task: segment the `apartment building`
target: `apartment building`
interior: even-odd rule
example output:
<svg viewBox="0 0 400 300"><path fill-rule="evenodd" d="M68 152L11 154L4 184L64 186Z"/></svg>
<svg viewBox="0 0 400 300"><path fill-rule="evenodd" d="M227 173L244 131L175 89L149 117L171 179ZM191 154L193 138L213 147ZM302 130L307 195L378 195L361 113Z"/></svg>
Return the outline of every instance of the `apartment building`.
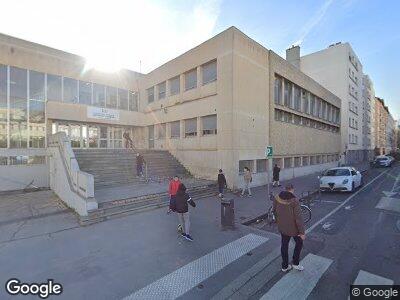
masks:
<svg viewBox="0 0 400 300"><path fill-rule="evenodd" d="M369 130L363 131L363 123L366 119L363 120L363 106L369 112L363 97L363 67L359 59L349 43L336 43L323 50L300 57L300 70L305 73L325 87L336 95L341 99L342 111L341 128L342 126L342 150L345 154L347 163L353 163L368 159L368 153L370 150L370 141L367 142L369 134Z"/></svg>
<svg viewBox="0 0 400 300"><path fill-rule="evenodd" d="M116 149L124 147L122 132L129 132L137 148L170 151L196 178L215 179L218 169L224 170L230 187L239 187L242 183L241 173L246 165L253 173L253 184L258 185L266 183L267 162L265 158L265 148L268 144L274 147L274 162L282 166L282 178L290 178L322 170L337 165L341 148L341 99L287 61L250 38L234 27L232 27L147 74L124 70L114 73L104 73L86 68L84 59L75 55L4 35L0 35L0 148L1 190L19 189L34 179L37 186L48 186L49 179L48 160L46 149L48 136L61 130L69 136L72 148L86 149L93 148Z"/></svg>
<svg viewBox="0 0 400 300"><path fill-rule="evenodd" d="M392 153L390 152L396 151L396 122L389 110L388 112L388 115L386 131L386 137L387 135L386 144L386 148L385 152L388 153Z"/></svg>
<svg viewBox="0 0 400 300"><path fill-rule="evenodd" d="M387 127L389 120L389 112L388 108L385 104L383 99L375 96L375 121L374 125L375 129L375 154L378 155L388 154L390 152L387 146L389 144L388 139L387 133L388 131Z"/></svg>
<svg viewBox="0 0 400 300"><path fill-rule="evenodd" d="M368 159L369 161L373 160L375 147L374 142L374 128L373 124L374 112L374 106L375 92L373 87L373 83L368 75L363 75L362 80L362 146L364 150L364 157Z"/></svg>

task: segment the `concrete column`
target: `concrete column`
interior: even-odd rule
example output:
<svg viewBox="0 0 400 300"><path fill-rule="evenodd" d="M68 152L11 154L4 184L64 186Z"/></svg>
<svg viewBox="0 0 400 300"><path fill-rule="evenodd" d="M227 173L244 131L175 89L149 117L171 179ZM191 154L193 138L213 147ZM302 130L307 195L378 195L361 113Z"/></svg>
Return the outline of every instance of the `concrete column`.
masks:
<svg viewBox="0 0 400 300"><path fill-rule="evenodd" d="M197 139L199 145L200 143L200 139L202 135L201 117L197 117Z"/></svg>

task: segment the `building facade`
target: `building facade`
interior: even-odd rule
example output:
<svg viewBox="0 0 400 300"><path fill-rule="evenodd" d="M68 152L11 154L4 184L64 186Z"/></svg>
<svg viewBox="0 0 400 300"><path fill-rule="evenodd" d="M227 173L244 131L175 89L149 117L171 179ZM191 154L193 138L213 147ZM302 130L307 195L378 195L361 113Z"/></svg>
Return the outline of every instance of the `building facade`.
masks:
<svg viewBox="0 0 400 300"><path fill-rule="evenodd" d="M378 155L388 154L390 151L387 150L388 141L387 131L388 132L387 126L389 121L389 111L382 98L375 97L375 121L374 125L375 129L375 154Z"/></svg>
<svg viewBox="0 0 400 300"><path fill-rule="evenodd" d="M368 159L368 154L371 149L369 138L369 130L363 130L363 125L368 126L367 118L363 119L363 106L368 114L369 105L367 106L364 100L363 93L363 66L349 43L336 43L323 50L300 57L300 69L305 73L339 97L342 101L342 117L341 121L342 133L342 151L346 154L346 163L355 163ZM366 81L367 85L367 90L371 88Z"/></svg>
<svg viewBox="0 0 400 300"><path fill-rule="evenodd" d="M1 190L20 189L34 178L36 186L48 186L49 176L46 153L47 136L63 130L69 137L73 148L123 148L123 132L129 132L137 148L170 151L194 176L207 179L215 179L218 169L224 170L230 187L240 187L242 183L241 173L246 165L252 170L255 185L266 184L267 162L265 158L265 148L268 144L274 147L274 162L282 166L282 178L289 178L322 170L337 164L340 152L341 116L341 102L339 98L288 62L248 37L237 29L232 27L147 74L124 70L114 73L104 73L87 68L83 58L67 53L4 35L0 36L0 148Z"/></svg>
<svg viewBox="0 0 400 300"><path fill-rule="evenodd" d="M375 94L372 82L368 75L363 75L362 80L362 147L364 150L364 157L370 161L372 161L374 157L374 151L375 147L374 144L374 128L373 124L374 110L374 104Z"/></svg>

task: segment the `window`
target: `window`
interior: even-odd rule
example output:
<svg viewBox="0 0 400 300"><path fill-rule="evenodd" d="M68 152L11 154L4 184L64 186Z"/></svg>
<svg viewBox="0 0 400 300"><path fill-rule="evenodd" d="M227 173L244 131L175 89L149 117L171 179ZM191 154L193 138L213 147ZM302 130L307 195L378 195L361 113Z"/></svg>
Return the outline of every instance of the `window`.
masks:
<svg viewBox="0 0 400 300"><path fill-rule="evenodd" d="M185 78L185 91L196 88L197 86L197 69L192 69L194 70L188 71L188 72L184 74Z"/></svg>
<svg viewBox="0 0 400 300"><path fill-rule="evenodd" d="M62 101L62 80L61 76L47 74L47 100L52 101Z"/></svg>
<svg viewBox="0 0 400 300"><path fill-rule="evenodd" d="M32 148L45 148L45 137L46 133L45 118L45 101L30 100L29 115L29 146Z"/></svg>
<svg viewBox="0 0 400 300"><path fill-rule="evenodd" d="M188 137L197 136L197 118L192 118L194 119L189 119L185 120L185 137Z"/></svg>
<svg viewBox="0 0 400 300"><path fill-rule="evenodd" d="M293 117L294 124L299 125L300 125L301 118L299 117L301 116L295 115Z"/></svg>
<svg viewBox="0 0 400 300"><path fill-rule="evenodd" d="M93 105L101 107L105 107L105 85L93 84Z"/></svg>
<svg viewBox="0 0 400 300"><path fill-rule="evenodd" d="M284 160L284 168L291 168L292 166L292 157L285 157Z"/></svg>
<svg viewBox="0 0 400 300"><path fill-rule="evenodd" d="M294 109L298 111L302 110L301 109L301 88L296 85L294 85Z"/></svg>
<svg viewBox="0 0 400 300"><path fill-rule="evenodd" d="M128 91L123 89L118 89L118 97L119 109L126 110L128 110L129 103L128 98Z"/></svg>
<svg viewBox="0 0 400 300"><path fill-rule="evenodd" d="M79 81L79 103L90 105L92 101L92 83L88 82Z"/></svg>
<svg viewBox="0 0 400 300"><path fill-rule="evenodd" d="M283 114L283 121L285 122L292 123L292 114L286 112L282 112Z"/></svg>
<svg viewBox="0 0 400 300"><path fill-rule="evenodd" d="M282 78L278 77L275 78L274 93L274 100L276 104L282 104Z"/></svg>
<svg viewBox="0 0 400 300"><path fill-rule="evenodd" d="M329 103L327 106L327 120L330 122L332 122L332 107Z"/></svg>
<svg viewBox="0 0 400 300"><path fill-rule="evenodd" d="M20 155L21 156L10 156L9 159L9 164L12 165L26 165L28 162L28 156L24 156Z"/></svg>
<svg viewBox="0 0 400 300"><path fill-rule="evenodd" d="M157 133L158 133L157 135L158 139L165 139L166 135L166 124L164 123L162 124L158 124L157 127Z"/></svg>
<svg viewBox="0 0 400 300"><path fill-rule="evenodd" d="M28 165L43 164L47 163L46 162L46 157L44 156L29 156L27 162Z"/></svg>
<svg viewBox="0 0 400 300"><path fill-rule="evenodd" d="M130 91L129 92L129 110L132 111L138 111L138 93Z"/></svg>
<svg viewBox="0 0 400 300"><path fill-rule="evenodd" d="M316 97L316 112L315 116L320 117L318 118L322 118L322 110L321 99L320 99Z"/></svg>
<svg viewBox="0 0 400 300"><path fill-rule="evenodd" d="M267 171L267 160L265 159L260 159L256 160L256 167L257 173L262 173Z"/></svg>
<svg viewBox="0 0 400 300"><path fill-rule="evenodd" d="M327 120L327 103L324 101L322 101L322 119Z"/></svg>
<svg viewBox="0 0 400 300"><path fill-rule="evenodd" d="M150 103L154 102L154 87L150 87L152 88L148 88L147 91L147 97L148 103Z"/></svg>
<svg viewBox="0 0 400 300"><path fill-rule="evenodd" d="M316 156L310 156L310 165L315 165L316 163Z"/></svg>
<svg viewBox="0 0 400 300"><path fill-rule="evenodd" d="M202 84L204 85L208 83L210 83L217 80L217 61L215 60L213 61L203 65L202 68Z"/></svg>
<svg viewBox="0 0 400 300"><path fill-rule="evenodd" d="M14 67L10 67L10 96L9 94L10 100L10 145L11 148L27 148L27 70Z"/></svg>
<svg viewBox="0 0 400 300"><path fill-rule="evenodd" d="M310 158L309 156L303 156L302 159L302 165L304 166L308 166L310 163L309 164Z"/></svg>
<svg viewBox="0 0 400 300"><path fill-rule="evenodd" d="M282 158L273 158L272 164L273 166L278 165L278 167L282 167Z"/></svg>
<svg viewBox="0 0 400 300"><path fill-rule="evenodd" d="M166 83L165 81L161 83L158 86L158 99L160 100L165 98L166 96Z"/></svg>
<svg viewBox="0 0 400 300"><path fill-rule="evenodd" d="M239 174L243 174L244 170L245 167L249 168L250 172L253 172L254 168L254 160L240 160L239 163Z"/></svg>
<svg viewBox="0 0 400 300"><path fill-rule="evenodd" d="M280 110L275 109L275 120L278 121L282 121L283 117L283 112Z"/></svg>
<svg viewBox="0 0 400 300"><path fill-rule="evenodd" d="M302 111L307 114L311 113L310 112L309 107L309 93L307 91L303 90L302 91L302 99L303 109Z"/></svg>
<svg viewBox="0 0 400 300"><path fill-rule="evenodd" d="M180 76L177 76L169 80L170 95L175 95L180 93Z"/></svg>
<svg viewBox="0 0 400 300"><path fill-rule="evenodd" d="M34 71L29 71L29 99L32 100L37 100L44 101L45 99L45 74Z"/></svg>
<svg viewBox="0 0 400 300"><path fill-rule="evenodd" d="M288 107L292 107L292 83L286 80L285 79L284 92L284 105Z"/></svg>
<svg viewBox="0 0 400 300"><path fill-rule="evenodd" d="M310 114L314 116L316 116L315 111L315 96L312 94L310 94Z"/></svg>
<svg viewBox="0 0 400 300"><path fill-rule="evenodd" d="M7 116L7 82L7 67L4 65L0 65L0 148L7 148L7 126L8 128L7 121L8 117Z"/></svg>
<svg viewBox="0 0 400 300"><path fill-rule="evenodd" d="M170 125L170 137L173 138L180 138L180 121L174 121L176 122L171 122Z"/></svg>
<svg viewBox="0 0 400 300"><path fill-rule="evenodd" d="M8 157L6 156L0 156L0 166L3 166L8 164Z"/></svg>
<svg viewBox="0 0 400 300"><path fill-rule="evenodd" d="M77 80L65 77L63 79L63 100L64 102L73 103L78 103L78 84Z"/></svg>
<svg viewBox="0 0 400 300"><path fill-rule="evenodd" d="M118 104L117 93L117 88L113 87L106 86L106 107L111 108L117 108Z"/></svg>
<svg viewBox="0 0 400 300"><path fill-rule="evenodd" d="M206 116L201 118L202 124L202 131L203 135L210 135L217 134L217 115L209 115L211 116Z"/></svg>
<svg viewBox="0 0 400 300"><path fill-rule="evenodd" d="M301 157L294 157L294 167L301 167Z"/></svg>

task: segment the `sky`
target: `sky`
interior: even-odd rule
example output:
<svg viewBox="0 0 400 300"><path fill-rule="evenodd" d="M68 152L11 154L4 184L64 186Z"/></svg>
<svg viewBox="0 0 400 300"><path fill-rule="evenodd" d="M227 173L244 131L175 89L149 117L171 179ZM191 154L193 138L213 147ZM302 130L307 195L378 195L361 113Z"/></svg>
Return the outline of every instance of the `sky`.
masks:
<svg viewBox="0 0 400 300"><path fill-rule="evenodd" d="M202 1L188 0L98 0L94 1L72 0L0 0L2 10L0 20L0 32L17 37L83 56L87 59L88 66L110 71L120 68L125 68L146 73L192 48L231 26L235 26L256 41L284 57L285 49L294 44L300 45L302 56L325 48L335 42L349 42L363 65L364 73L368 74L373 82L376 95L384 99L395 119L400 119L400 83L399 79L400 59L400 0L289 0L285 1L269 0L206 0Z"/></svg>

